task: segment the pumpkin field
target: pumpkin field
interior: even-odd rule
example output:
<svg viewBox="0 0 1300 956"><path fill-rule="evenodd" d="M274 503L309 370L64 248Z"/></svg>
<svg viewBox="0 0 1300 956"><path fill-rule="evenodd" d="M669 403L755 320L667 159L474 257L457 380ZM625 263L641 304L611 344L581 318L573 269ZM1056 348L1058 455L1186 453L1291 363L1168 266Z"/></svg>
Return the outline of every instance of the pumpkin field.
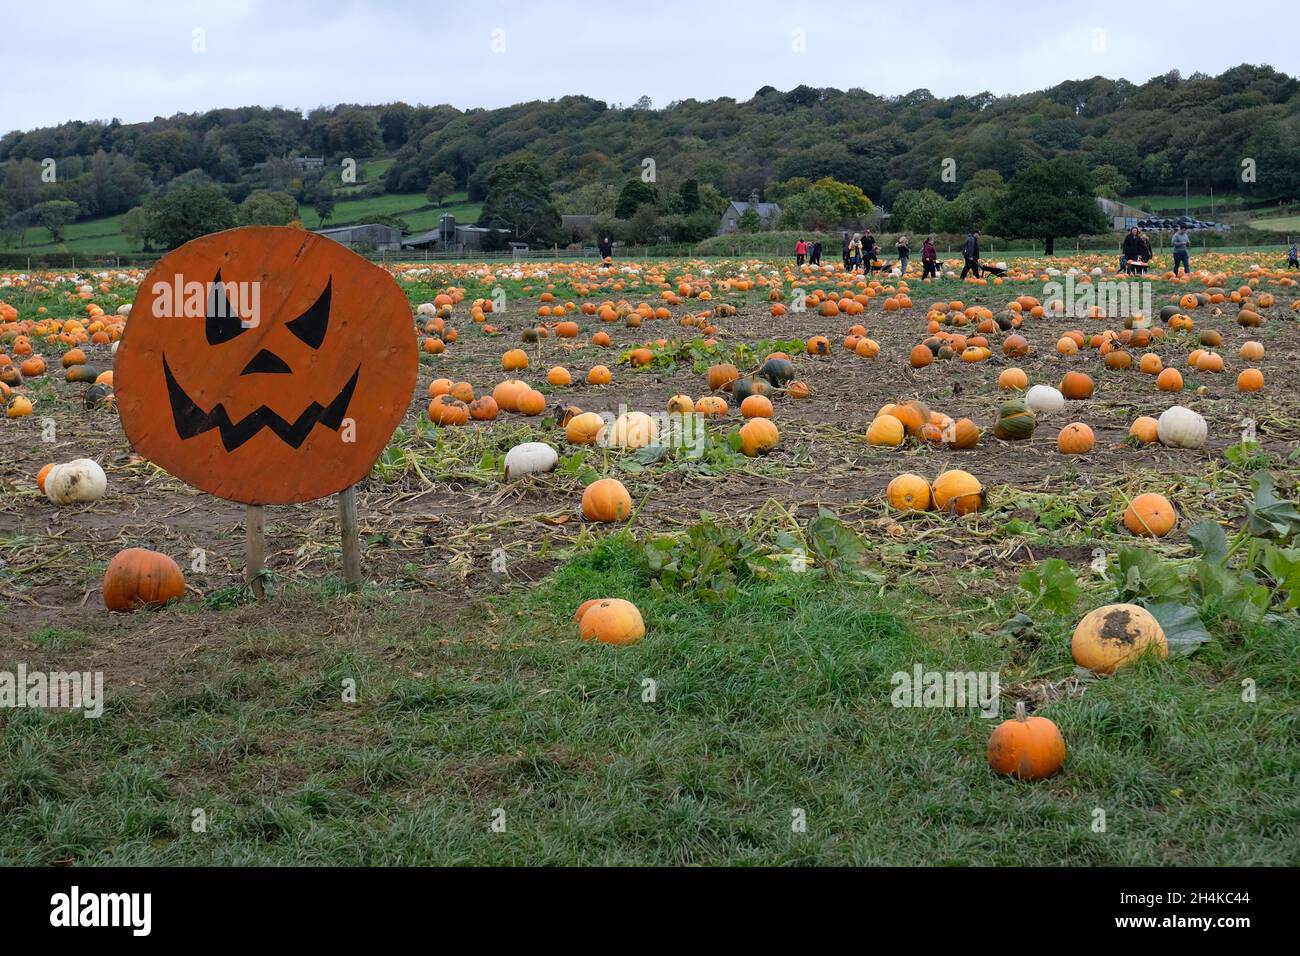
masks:
<svg viewBox="0 0 1300 956"><path fill-rule="evenodd" d="M245 578L245 507L182 482L132 447L119 420L114 367L143 340L117 353L144 270L5 274L0 289L0 669L103 672L103 716L22 707L0 710L0 863L1297 865L1300 857L1300 288L1281 262L1248 253L1204 253L1190 275L1116 276L1110 254L1009 260L1004 277L959 281L952 261L935 281L754 258L405 264L387 267L409 303L419 379L395 433L356 490L363 587L347 589L334 499L265 507L266 567L253 588ZM263 403L284 435L313 401L322 429L338 385L284 374ZM993 712L909 685L920 674L996 676Z"/></svg>

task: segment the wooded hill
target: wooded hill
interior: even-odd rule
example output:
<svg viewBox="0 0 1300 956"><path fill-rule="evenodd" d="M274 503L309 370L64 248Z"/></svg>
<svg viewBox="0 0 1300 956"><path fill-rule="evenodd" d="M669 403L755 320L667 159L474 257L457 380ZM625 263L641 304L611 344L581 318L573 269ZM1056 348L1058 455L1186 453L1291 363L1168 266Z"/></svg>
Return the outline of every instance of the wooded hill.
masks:
<svg viewBox="0 0 1300 956"><path fill-rule="evenodd" d="M1182 193L1185 176L1194 192L1213 189L1263 201L1300 197L1300 82L1267 66L1241 65L1216 77L1171 73L1140 84L1096 77L1021 95L997 97L985 92L939 99L922 88L894 98L859 90L761 88L748 100L688 100L654 108L615 108L581 95L490 110L389 104L377 106L343 105L302 114L288 109L251 107L172 116L141 123L79 121L0 137L0 220L54 199L76 202L76 219L124 213L178 176L201 170L238 202L264 184L252 172L254 165L290 156L325 156L328 176L337 175L341 158L391 157L381 179L363 186L368 192L417 193L443 172L473 201L485 198L492 169L503 161L532 160L541 167L560 211L611 215L621 187L653 161L659 196L672 196L685 180L696 180L712 200L769 193L782 180L831 178L860 187L874 202L890 206L899 191L927 189L952 199L979 170L996 171L1005 179L1043 160L1062 158L1077 162L1119 193ZM278 185L303 199L313 177L307 172ZM56 182L41 181L41 162L50 157L59 164ZM1244 159L1253 159L1254 181L1242 181Z"/></svg>

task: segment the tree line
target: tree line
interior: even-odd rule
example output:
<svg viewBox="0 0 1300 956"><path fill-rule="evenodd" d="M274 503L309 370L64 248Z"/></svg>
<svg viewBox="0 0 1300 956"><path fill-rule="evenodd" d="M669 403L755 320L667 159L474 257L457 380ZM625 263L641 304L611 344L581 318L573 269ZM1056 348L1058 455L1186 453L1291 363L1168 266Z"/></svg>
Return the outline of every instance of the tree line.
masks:
<svg viewBox="0 0 1300 956"><path fill-rule="evenodd" d="M1195 189L1234 193L1262 201L1300 197L1300 81L1266 66L1240 65L1217 76L1166 74L1139 84L1096 76L1021 95L936 97L924 88L892 98L857 89L761 88L749 99L683 100L661 108L614 108L593 98L574 96L489 110L434 106L346 104L307 112L249 107L177 115L141 123L78 121L0 136L0 221L9 231L42 225L55 235L70 221L139 210L132 225L160 245L172 244L176 232L163 223L167 194L176 192L224 221L270 215L291 200L329 218L339 197L341 161L392 157L383 179L363 186L366 193L424 193L432 204L456 190L485 203L483 224L517 225L539 241L565 241L558 216L583 212L630 241L687 240L712 233L728 200L757 194L781 205L798 227L815 228L835 213L844 224L867 216L856 197L844 208L842 188L856 189L868 205L885 205L910 230L960 231L976 223L990 229L992 210L1004 204L1018 178L1046 164L1078 187L1108 195L1183 191L1185 177ZM324 170L304 170L292 159L323 155ZM278 193L242 210L251 195Z"/></svg>

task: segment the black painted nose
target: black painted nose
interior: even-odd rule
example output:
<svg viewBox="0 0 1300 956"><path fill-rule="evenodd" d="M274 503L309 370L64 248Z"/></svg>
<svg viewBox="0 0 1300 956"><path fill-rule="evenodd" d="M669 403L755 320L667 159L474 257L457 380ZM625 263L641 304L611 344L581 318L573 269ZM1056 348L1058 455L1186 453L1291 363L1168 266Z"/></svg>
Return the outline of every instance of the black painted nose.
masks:
<svg viewBox="0 0 1300 956"><path fill-rule="evenodd" d="M245 375L257 373L291 373L290 367L280 358L264 348L254 356L240 374Z"/></svg>

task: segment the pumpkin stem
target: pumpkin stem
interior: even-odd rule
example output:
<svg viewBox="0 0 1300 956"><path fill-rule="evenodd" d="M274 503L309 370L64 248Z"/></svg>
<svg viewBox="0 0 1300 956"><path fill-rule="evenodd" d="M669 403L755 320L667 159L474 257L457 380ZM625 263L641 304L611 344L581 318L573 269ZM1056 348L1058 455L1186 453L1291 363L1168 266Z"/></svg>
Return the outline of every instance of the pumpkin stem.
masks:
<svg viewBox="0 0 1300 956"><path fill-rule="evenodd" d="M1027 721L1027 714L1025 705L1023 701L1017 701L1016 706L1016 719L1021 722Z"/></svg>

